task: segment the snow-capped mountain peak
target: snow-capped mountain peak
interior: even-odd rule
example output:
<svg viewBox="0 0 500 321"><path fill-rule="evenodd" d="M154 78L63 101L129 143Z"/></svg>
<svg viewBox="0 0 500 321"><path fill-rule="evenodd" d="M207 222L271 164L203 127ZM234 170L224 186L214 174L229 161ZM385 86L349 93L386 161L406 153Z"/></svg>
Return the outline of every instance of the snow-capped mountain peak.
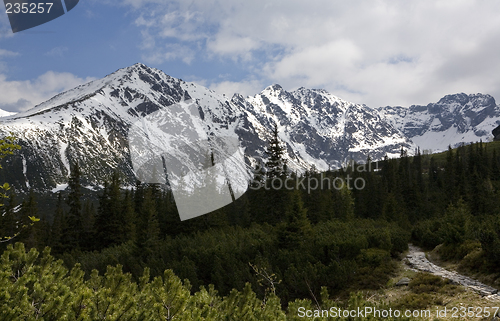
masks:
<svg viewBox="0 0 500 321"><path fill-rule="evenodd" d="M487 141L492 138L491 130L500 124L500 109L492 96L483 94L471 94L459 93L445 96L436 103L431 103L425 106L413 105L408 108L402 107L384 107L377 109L392 125L400 130L418 146L434 152L446 150L450 145L454 147L460 144L475 142L480 140Z"/></svg>
<svg viewBox="0 0 500 321"><path fill-rule="evenodd" d="M25 112L0 119L0 137L13 132L22 148L18 154L4 159L5 180L13 184L18 189L52 189L67 182L71 163L79 162L86 185L100 185L118 168L132 185L136 177L130 156L129 135L132 125L149 116L150 130L169 133L161 136L163 140L178 140L189 117L202 127L197 128L209 137L226 137L237 140L245 152L247 166L255 165L259 158L266 158L265 151L272 127L278 124L279 136L285 144L289 167L299 172L312 167L322 170L338 167L347 160L365 161L368 155L374 160L398 155L402 147L412 152L418 146L425 150L428 145L433 149L463 139L452 136L460 133L465 139L486 137L500 118L499 109L490 95L447 95L437 103L424 106L372 108L346 101L321 89L307 89L302 87L290 92L277 84L267 87L260 93L246 98L236 93L231 99L199 85L171 77L161 71L139 63L62 93ZM188 157L183 164L188 168L195 168ZM431 136L444 134L443 138Z"/></svg>

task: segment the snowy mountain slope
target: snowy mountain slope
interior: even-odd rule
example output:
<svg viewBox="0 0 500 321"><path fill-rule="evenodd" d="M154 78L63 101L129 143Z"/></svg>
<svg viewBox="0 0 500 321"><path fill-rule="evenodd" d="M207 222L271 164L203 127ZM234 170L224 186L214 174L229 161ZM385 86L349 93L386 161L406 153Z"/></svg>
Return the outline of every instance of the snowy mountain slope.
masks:
<svg viewBox="0 0 500 321"><path fill-rule="evenodd" d="M292 92L288 92L278 85L266 87L260 94L248 98L245 103L241 99L237 100L247 115L249 120L256 127L262 126L267 129L272 128L274 123L278 124L281 139L285 142L294 161L312 164L318 169L323 170L340 167L347 160L365 161L368 154L374 159L381 159L387 154L391 156L399 154L401 147L414 150L412 144L399 131L395 129L381 117L377 111L368 107L347 102L323 90L312 90L301 88ZM259 131L260 137L266 140L266 131Z"/></svg>
<svg viewBox="0 0 500 321"><path fill-rule="evenodd" d="M0 109L0 117L5 117L14 115L17 113L11 112L10 112Z"/></svg>
<svg viewBox="0 0 500 321"><path fill-rule="evenodd" d="M130 159L127 136L130 125L139 118L179 102L192 99L184 88L188 89L189 85L180 80L172 78L157 70L150 69L140 63L130 67L122 69L100 80L94 81L59 95L26 112L1 120L0 131L2 135L12 131L18 138L22 149L19 157L10 157L3 172L6 180L13 183L19 188L31 186L42 189L53 188L67 181L70 164L78 160L84 174L85 184L102 185L103 180L107 179L114 169L119 169L132 184L134 174ZM224 112L217 106L210 106L212 115L223 118ZM27 165L23 167L22 159L27 159ZM209 96L207 88L205 93L201 96Z"/></svg>
<svg viewBox="0 0 500 321"><path fill-rule="evenodd" d="M256 164L259 158L265 158L265 148L274 124L278 125L280 138L285 142L289 168L298 172L313 167L321 170L338 167L347 160L365 161L368 155L373 159L399 155L401 147L408 149L411 154L419 142L422 148L442 144L436 136L433 141L427 141L431 134L440 135L456 127L468 135L472 131L476 135L499 119L496 105L487 97L457 97L426 106L413 106L408 109L393 107L375 109L345 101L323 90L301 88L289 93L278 85L268 87L255 96L245 98L237 93L230 99L199 85L171 77L159 70L140 64L135 64L104 77L60 94L28 111L0 119L0 137L13 132L22 148L16 155L3 159L4 170L0 171L0 181L7 181L20 190L35 188L41 190L54 190L66 184L71 164L78 161L83 173L83 185L97 186L110 177L114 170L119 170L129 185L133 184L138 174L133 165L134 153L140 156L142 151L132 148L130 135L138 124L148 123L147 133L139 131L139 142L144 138L162 145L161 150L175 158L185 170L196 170L202 158L182 151L190 142L184 140L192 129L198 133L197 139L214 141L214 137L224 137L229 141L237 141L244 151L246 164L233 166L224 173L231 176ZM179 178L175 174L168 179Z"/></svg>
<svg viewBox="0 0 500 321"><path fill-rule="evenodd" d="M419 147L434 152L446 150L450 144L453 148L459 144L476 142L480 140L487 141L492 139L491 131L500 124L500 106L496 105L495 99L489 95L460 93L443 97L436 103L431 103L426 106L413 105L408 108L402 107L382 107L377 109L393 126L401 131Z"/></svg>

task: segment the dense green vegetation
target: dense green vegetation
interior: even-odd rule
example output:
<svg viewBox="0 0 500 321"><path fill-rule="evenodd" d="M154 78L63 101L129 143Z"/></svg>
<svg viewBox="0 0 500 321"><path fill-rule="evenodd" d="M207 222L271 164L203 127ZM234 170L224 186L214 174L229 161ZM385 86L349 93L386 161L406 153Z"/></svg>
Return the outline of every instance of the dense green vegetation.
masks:
<svg viewBox="0 0 500 321"><path fill-rule="evenodd" d="M311 314L315 313L330 312L332 308L346 310L355 310L366 307L381 309L388 309L382 304L374 304L365 300L360 293L353 293L343 305L331 299L326 287L322 288L319 296L313 300L296 300L289 303L287 310L283 309L277 296L271 292L263 299L259 299L248 282L241 291L233 290L226 296L220 296L213 286L203 287L192 293L190 284L186 279L183 283L171 270L167 270L160 276L151 278L147 267L137 282L131 281L131 275L123 272L121 266L109 266L104 274L100 275L96 270L86 277L78 264L68 271L61 260L55 260L47 247L41 256L35 248L28 251L19 243L14 246L10 245L0 258L0 320L147 320L269 320L304 320L300 315L300 309L309 310ZM325 314L315 320L351 319L344 317L338 318ZM376 319L372 315L358 318L364 320ZM392 320L397 319L389 317L383 319ZM396 318L401 321L409 318Z"/></svg>
<svg viewBox="0 0 500 321"><path fill-rule="evenodd" d="M178 309L184 313L201 313L207 320L216 315L236 319L234 309L261 311L263 316L253 316L255 320L285 318L286 309L296 309L299 303L308 306L323 305L334 297L348 299L350 293L365 289L377 289L386 285L409 241L430 249L440 244L443 257L462 260L472 268L480 268L490 273L498 273L500 264L500 154L487 144L480 143L462 147L437 156L419 154L409 158L403 150L399 159L386 159L378 163L348 164L340 170L320 173L312 171L300 176L287 172L278 141L270 141L268 167L257 173L247 193L232 204L204 216L180 222L172 193L156 185L137 184L133 190L122 190L120 174L116 173L107 182L97 201L83 197L78 164L72 166L68 192L58 194L57 203L50 216L42 216L42 221L17 232L18 222L38 215L36 195L32 192L19 205L13 193L5 203L0 221L0 235L17 235L3 245L2 272L5 291L0 297L3 309L12 309L17 290L28 295L25 306L18 304L23 313L35 313L36 307L28 307L37 295L35 276L47 273L58 278L59 286L38 285L62 292L52 311L77 318L78 312L92 320L92 313L99 313L100 295L110 306L116 303L116 313L135 319L144 312L144 319L153 318L145 307L155 306L153 313L165 315L164 296L170 297L171 283L181 290L183 299ZM20 286L14 285L20 280L11 276L13 270L22 271L16 260L28 260L33 276ZM272 179L290 179L293 189L255 189L256 185L266 186ZM36 248L45 255L36 262L36 250L26 253L21 246L7 248L14 241L23 242L27 248ZM61 262L49 259L47 245ZM180 319L198 318L187 314Z"/></svg>
<svg viewBox="0 0 500 321"><path fill-rule="evenodd" d="M500 193L500 168L498 148L498 141L490 144L479 143L447 151L445 160L441 160L441 167L435 164L429 168L429 175L434 185L430 185L434 198L433 214L419 220L413 230L412 237L422 246L431 249L440 244L439 252L444 259L453 260L462 260L463 267L468 267L477 272L494 273L498 276L500 269Z"/></svg>

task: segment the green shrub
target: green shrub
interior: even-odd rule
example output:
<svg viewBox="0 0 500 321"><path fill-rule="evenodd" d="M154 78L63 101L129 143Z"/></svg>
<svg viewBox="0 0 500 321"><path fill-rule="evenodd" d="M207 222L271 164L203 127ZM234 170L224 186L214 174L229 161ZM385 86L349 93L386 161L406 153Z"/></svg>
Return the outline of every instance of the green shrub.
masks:
<svg viewBox="0 0 500 321"><path fill-rule="evenodd" d="M480 251L481 247L481 243L479 241L475 240L467 240L459 246L457 250L456 257L456 258L460 260L464 258L469 254L479 249Z"/></svg>
<svg viewBox="0 0 500 321"><path fill-rule="evenodd" d="M476 248L476 249L466 255L460 263L457 270L462 271L473 270L478 271L485 267L487 264L486 259L484 255L484 251L480 248Z"/></svg>
<svg viewBox="0 0 500 321"><path fill-rule="evenodd" d="M391 250L391 255L395 256L397 253L401 253L407 250L408 250L408 244L410 240L410 233L409 233L401 228L392 228L390 234L392 247Z"/></svg>
<svg viewBox="0 0 500 321"><path fill-rule="evenodd" d="M408 294L399 299L394 306L399 309L407 309L411 310L422 309L426 308L434 304L433 298L430 294L426 293L417 294L415 293L408 293Z"/></svg>
<svg viewBox="0 0 500 321"><path fill-rule="evenodd" d="M437 293L444 286L450 282L445 280L438 276L427 273L419 273L409 282L409 287L415 294L435 292Z"/></svg>

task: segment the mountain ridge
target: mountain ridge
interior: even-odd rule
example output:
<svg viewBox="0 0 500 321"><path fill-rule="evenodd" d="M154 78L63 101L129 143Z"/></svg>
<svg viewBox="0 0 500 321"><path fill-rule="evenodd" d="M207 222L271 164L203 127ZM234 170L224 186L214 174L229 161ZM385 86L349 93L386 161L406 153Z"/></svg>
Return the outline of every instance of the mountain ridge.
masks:
<svg viewBox="0 0 500 321"><path fill-rule="evenodd" d="M71 163L78 161L83 172L84 184L98 187L116 169L120 170L129 184L133 184L136 174L131 162L127 135L132 125L139 120L154 113L161 115L157 126L162 127L162 119L172 126L184 124L182 118L194 113L201 119L206 133L210 136L231 136L237 138L245 151L247 166L253 167L265 158L265 148L272 128L276 123L281 138L286 147L286 156L292 170L300 172L313 168L320 170L339 167L347 160L365 161L368 155L375 160L399 155L400 149L405 148L411 153L419 146L415 141L422 143L432 134L441 134L436 119L443 125L442 129L458 128L469 137L471 132L480 139L492 132L487 127L500 122L500 109L491 96L478 94L474 97L464 94L444 96L439 102L425 106L412 106L405 111L400 107L384 107L374 108L346 101L321 89L307 89L302 87L290 92L275 84L267 87L257 95L245 97L235 93L230 99L202 86L169 76L160 70L139 63L119 70L106 76L59 94L27 111L0 118L0 136L13 132L22 147L20 152L4 160L3 179L22 191L31 188L50 190L66 182ZM478 115L483 120L476 124L470 120ZM420 127L420 131L411 131L412 124Z"/></svg>
<svg viewBox="0 0 500 321"><path fill-rule="evenodd" d="M482 140L487 142L491 137L491 130L500 124L500 108L490 94L471 94L459 93L444 96L436 103L430 103L426 106L418 105L412 105L408 108L399 106L393 107L380 107L376 109L383 114L390 122L417 145L433 151L444 151L448 146L455 147L463 143L469 143Z"/></svg>

